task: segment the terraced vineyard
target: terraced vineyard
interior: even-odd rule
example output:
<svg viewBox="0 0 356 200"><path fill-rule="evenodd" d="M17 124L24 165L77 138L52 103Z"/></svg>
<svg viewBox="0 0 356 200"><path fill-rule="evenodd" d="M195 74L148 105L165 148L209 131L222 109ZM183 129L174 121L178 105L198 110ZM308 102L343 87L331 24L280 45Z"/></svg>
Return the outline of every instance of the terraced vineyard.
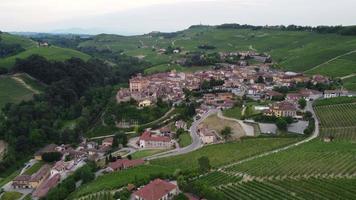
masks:
<svg viewBox="0 0 356 200"><path fill-rule="evenodd" d="M242 177L229 175L225 173L217 171L215 171L205 175L198 179L201 182L203 182L208 185L214 185L216 186L230 183L234 183L242 180Z"/></svg>
<svg viewBox="0 0 356 200"><path fill-rule="evenodd" d="M337 140L347 140L356 141L356 103L346 103L344 104L330 105L320 106L316 106L315 109L319 118L321 125L321 129L320 133L322 137L333 136Z"/></svg>
<svg viewBox="0 0 356 200"><path fill-rule="evenodd" d="M351 199L356 199L356 179L312 179L296 180L288 179L290 180L258 182L260 181L251 181L244 183L236 183L217 187L224 195L225 199L232 200L244 200L255 199L253 200L262 199L300 199L298 200L305 199Z"/></svg>

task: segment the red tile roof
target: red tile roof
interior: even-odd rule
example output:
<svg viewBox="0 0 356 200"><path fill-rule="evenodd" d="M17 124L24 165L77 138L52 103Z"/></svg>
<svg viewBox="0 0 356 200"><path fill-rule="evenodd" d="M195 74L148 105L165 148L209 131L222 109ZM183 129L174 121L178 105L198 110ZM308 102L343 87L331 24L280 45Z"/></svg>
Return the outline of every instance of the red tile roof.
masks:
<svg viewBox="0 0 356 200"><path fill-rule="evenodd" d="M41 198L47 195L48 191L52 188L56 186L60 180L60 176L61 175L57 174L52 177L48 179L42 183L41 184L34 192L32 196L34 197Z"/></svg>
<svg viewBox="0 0 356 200"><path fill-rule="evenodd" d="M164 136L155 136L150 133L151 132L146 131L140 136L139 140L150 141L165 142L169 142L172 140L168 137Z"/></svg>
<svg viewBox="0 0 356 200"><path fill-rule="evenodd" d="M144 199L145 200L158 200L173 190L177 188L177 186L173 184L163 180L159 179L155 179L155 180L151 182L147 185L145 186L141 189L135 192L134 191L134 195L138 196Z"/></svg>
<svg viewBox="0 0 356 200"><path fill-rule="evenodd" d="M133 160L123 159L119 159L121 160L118 160L114 162L110 163L108 167L109 167L114 170L120 169L123 168L128 168L133 167L144 164L145 162L145 161L141 159Z"/></svg>

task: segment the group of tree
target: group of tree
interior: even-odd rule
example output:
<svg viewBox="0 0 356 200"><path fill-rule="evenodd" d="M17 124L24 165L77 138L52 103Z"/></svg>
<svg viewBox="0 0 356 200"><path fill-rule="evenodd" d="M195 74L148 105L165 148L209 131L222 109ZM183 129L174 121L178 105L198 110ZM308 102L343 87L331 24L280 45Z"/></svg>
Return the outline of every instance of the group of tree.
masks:
<svg viewBox="0 0 356 200"><path fill-rule="evenodd" d="M201 84L200 89L203 90L208 90L212 89L217 86L222 86L224 84L224 80L217 80L213 78L209 80L204 80Z"/></svg>
<svg viewBox="0 0 356 200"><path fill-rule="evenodd" d="M15 44L9 43L4 42L1 36L1 32L0 34L0 58L2 58L14 55L26 50L19 44Z"/></svg>
<svg viewBox="0 0 356 200"><path fill-rule="evenodd" d="M323 34L327 34L331 33L343 35L356 35L356 26L318 26L314 27L310 26L306 26L290 25L286 26L282 25L274 26L258 26L243 24L245 25L237 24L224 24L216 26L216 28L221 29L242 29L263 30L271 30L292 31L303 31L314 32Z"/></svg>
<svg viewBox="0 0 356 200"><path fill-rule="evenodd" d="M63 62L57 62L49 61L42 57L38 56L31 56L24 60L18 60L12 72L22 72L27 73L48 85L44 92L35 96L33 100L17 104L8 104L4 107L0 116L0 138L9 143L9 151L5 158L0 164L0 169L12 169L17 166L22 166L19 161L43 146L50 143L65 144L73 144L78 143L80 138L96 120L97 121L101 113L108 101L113 95L113 89L111 86L103 87L104 85L112 83L115 78L111 72L111 68L97 60L91 60L87 62L77 59L73 59ZM75 128L62 128L65 121L75 120L76 124ZM26 152L22 154L17 154L14 152ZM7 170L0 170L1 173Z"/></svg>

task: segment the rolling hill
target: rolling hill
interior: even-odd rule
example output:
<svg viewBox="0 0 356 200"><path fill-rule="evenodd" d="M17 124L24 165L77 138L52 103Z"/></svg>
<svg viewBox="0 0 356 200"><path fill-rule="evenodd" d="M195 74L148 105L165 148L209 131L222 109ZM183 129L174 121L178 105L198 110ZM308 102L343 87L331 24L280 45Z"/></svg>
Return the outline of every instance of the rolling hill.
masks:
<svg viewBox="0 0 356 200"><path fill-rule="evenodd" d="M17 44L21 46L24 50L14 55L9 56L0 58L0 67L10 68L14 65L17 58L21 58L21 59L29 57L30 55L37 54L45 57L50 60L54 60L63 61L72 57L80 58L84 60L89 60L90 56L84 53L71 49L58 47L54 46L46 47L38 47L36 42L30 39L5 33L0 34L1 39L1 43L8 44Z"/></svg>
<svg viewBox="0 0 356 200"><path fill-rule="evenodd" d="M82 42L78 48L96 48L102 50L110 50L115 53L119 53L123 52L129 55L139 57L151 62L152 66L161 65L181 56L176 54L171 55L159 54L151 49L154 48L167 48L168 46L179 47L186 51L202 51L197 47L200 45L211 45L217 48L213 50L208 50L208 52L240 51L255 51L269 53L282 69L302 72L306 71L309 74L323 74L335 77L341 77L356 71L356 54L346 54L356 50L356 38L352 36L344 36L336 34L323 34L305 31L292 31L270 30L264 29L260 30L244 29L219 29L215 27L207 26L195 27L170 35L170 37L164 37L164 34L150 34L138 36L131 36L127 37L115 35L98 35L92 40ZM335 69L339 69L338 65L342 65L342 69L335 73Z"/></svg>

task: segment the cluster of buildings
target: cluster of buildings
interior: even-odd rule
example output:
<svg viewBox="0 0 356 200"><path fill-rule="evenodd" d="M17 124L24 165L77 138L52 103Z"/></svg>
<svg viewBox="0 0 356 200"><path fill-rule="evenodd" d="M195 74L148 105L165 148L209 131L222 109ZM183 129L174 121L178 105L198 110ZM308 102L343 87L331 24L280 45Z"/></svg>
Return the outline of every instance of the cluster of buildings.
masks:
<svg viewBox="0 0 356 200"><path fill-rule="evenodd" d="M85 161L90 159L95 161L99 158L104 156L112 146L113 142L113 138L107 138L103 140L101 146L96 142L88 142L84 141L75 149L68 145L60 145L50 144L36 152L34 155L36 162L44 162L44 155L48 153L52 153L56 152L61 154L61 159L53 164L44 164L38 171L31 175L27 174L26 175L26 171L13 179L12 186L15 189L30 189L35 191L31 194L35 198L40 198L46 196L49 190L54 187L62 180L72 173L85 164Z"/></svg>

